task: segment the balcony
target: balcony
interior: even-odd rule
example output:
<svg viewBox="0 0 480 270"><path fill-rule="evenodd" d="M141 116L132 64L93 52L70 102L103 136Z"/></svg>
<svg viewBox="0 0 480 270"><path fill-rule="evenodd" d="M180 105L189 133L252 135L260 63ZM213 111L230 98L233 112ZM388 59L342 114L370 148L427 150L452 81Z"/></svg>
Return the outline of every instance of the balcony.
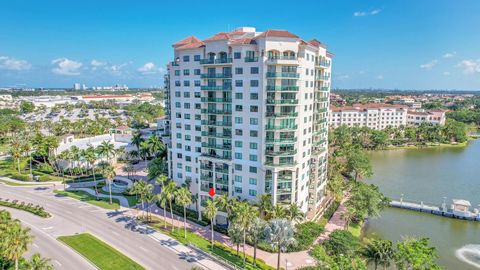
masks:
<svg viewBox="0 0 480 270"><path fill-rule="evenodd" d="M213 171L213 166L212 166L201 164L200 169L202 170Z"/></svg>
<svg viewBox="0 0 480 270"><path fill-rule="evenodd" d="M298 113L296 112L282 112L278 113L272 112L267 112L266 115L266 117L271 118L286 118L297 117L298 115ZM267 103L268 105L268 100Z"/></svg>
<svg viewBox="0 0 480 270"><path fill-rule="evenodd" d="M280 65L284 64L287 65L287 64L291 65L298 64L298 58L295 56L290 56L276 55L272 55L274 56L269 56L267 60L267 64L276 65Z"/></svg>
<svg viewBox="0 0 480 270"><path fill-rule="evenodd" d="M266 128L266 130L296 130L298 127L298 125L281 126L267 125Z"/></svg>
<svg viewBox="0 0 480 270"><path fill-rule="evenodd" d="M329 111L328 110L327 108L320 108L318 111L322 113L325 112Z"/></svg>
<svg viewBox="0 0 480 270"><path fill-rule="evenodd" d="M259 58L257 57L245 57L244 60L246 62L258 62Z"/></svg>
<svg viewBox="0 0 480 270"><path fill-rule="evenodd" d="M212 91L225 91L232 90L232 86L230 85L222 85L218 86L201 86L201 90Z"/></svg>
<svg viewBox="0 0 480 270"><path fill-rule="evenodd" d="M232 137L231 133L216 133L204 131L201 132L202 136L205 136L219 138L230 138Z"/></svg>
<svg viewBox="0 0 480 270"><path fill-rule="evenodd" d="M232 122L215 121L202 120L201 123L202 125L215 126L228 126L226 127L232 126Z"/></svg>
<svg viewBox="0 0 480 270"><path fill-rule="evenodd" d="M318 91L326 92L329 91L329 87L320 87L315 89Z"/></svg>
<svg viewBox="0 0 480 270"><path fill-rule="evenodd" d="M202 157L218 159L225 160L231 160L231 155L227 156L222 156L211 153L202 153L201 155Z"/></svg>
<svg viewBox="0 0 480 270"><path fill-rule="evenodd" d="M330 61L318 61L314 64L317 64L315 65L323 68L327 68L330 67L331 63Z"/></svg>
<svg viewBox="0 0 480 270"><path fill-rule="evenodd" d="M201 100L203 102L207 102L224 103L231 103L232 101L232 99L230 98L216 98L206 97L202 97Z"/></svg>
<svg viewBox="0 0 480 270"><path fill-rule="evenodd" d="M266 138L266 142L267 144L284 143L295 143L297 140L296 136L291 138L279 138L281 139Z"/></svg>
<svg viewBox="0 0 480 270"><path fill-rule="evenodd" d="M266 102L266 104L279 105L294 105L298 104L298 99L283 99L279 100L271 99L267 99Z"/></svg>
<svg viewBox="0 0 480 270"><path fill-rule="evenodd" d="M270 151L265 151L265 155L268 156L292 156L296 154L298 152L294 149L292 150L287 150L279 151L281 150L275 151L276 150Z"/></svg>
<svg viewBox="0 0 480 270"><path fill-rule="evenodd" d="M299 87L297 86L267 86L266 89L268 91L276 91L295 92L299 90Z"/></svg>
<svg viewBox="0 0 480 270"><path fill-rule="evenodd" d="M224 114L229 115L233 112L230 110L222 110L206 109L201 109L202 114L203 113L210 114L218 114L222 115Z"/></svg>
<svg viewBox="0 0 480 270"><path fill-rule="evenodd" d="M298 163L294 161L288 162L284 162L266 161L265 164L266 166L283 167L290 167L298 165L296 164Z"/></svg>
<svg viewBox="0 0 480 270"><path fill-rule="evenodd" d="M215 171L219 173L221 173L228 174L229 172L229 171L228 167L217 167L219 166L215 167Z"/></svg>
<svg viewBox="0 0 480 270"><path fill-rule="evenodd" d="M232 146L231 144L211 144L204 142L202 142L202 147L215 149L224 150L231 150Z"/></svg>
<svg viewBox="0 0 480 270"><path fill-rule="evenodd" d="M330 76L326 75L317 75L315 78L316 80L325 81L329 80Z"/></svg>
<svg viewBox="0 0 480 270"><path fill-rule="evenodd" d="M173 62L170 62L172 66L179 66L179 62L171 61Z"/></svg>
<svg viewBox="0 0 480 270"><path fill-rule="evenodd" d="M231 64L232 62L232 58L221 58L219 59L202 59L200 60L200 64L206 65L223 64Z"/></svg>
<svg viewBox="0 0 480 270"><path fill-rule="evenodd" d="M232 74L230 73L204 73L206 74L201 74L201 78L217 78L221 79L226 78L231 78L232 76Z"/></svg>
<svg viewBox="0 0 480 270"><path fill-rule="evenodd" d="M267 72L266 77L269 78L299 78L299 73L291 72Z"/></svg>
<svg viewBox="0 0 480 270"><path fill-rule="evenodd" d="M321 98L316 98L316 101L319 102L327 102L328 100L328 98L326 97L319 97Z"/></svg>

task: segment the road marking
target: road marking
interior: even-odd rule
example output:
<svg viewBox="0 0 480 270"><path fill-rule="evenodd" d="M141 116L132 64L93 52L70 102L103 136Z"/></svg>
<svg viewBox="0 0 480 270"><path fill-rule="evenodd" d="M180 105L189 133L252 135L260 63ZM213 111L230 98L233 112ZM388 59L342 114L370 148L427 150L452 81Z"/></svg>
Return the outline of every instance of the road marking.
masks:
<svg viewBox="0 0 480 270"><path fill-rule="evenodd" d="M62 265L58 260L54 260L54 262L58 264L59 266L63 266Z"/></svg>
<svg viewBox="0 0 480 270"><path fill-rule="evenodd" d="M33 243L32 245L36 248L38 249L39 248L37 244Z"/></svg>
<svg viewBox="0 0 480 270"><path fill-rule="evenodd" d="M139 248L146 252L148 251L148 250L141 246L139 246Z"/></svg>
<svg viewBox="0 0 480 270"><path fill-rule="evenodd" d="M49 227L45 227L41 229L45 230L50 230L54 228L51 226Z"/></svg>

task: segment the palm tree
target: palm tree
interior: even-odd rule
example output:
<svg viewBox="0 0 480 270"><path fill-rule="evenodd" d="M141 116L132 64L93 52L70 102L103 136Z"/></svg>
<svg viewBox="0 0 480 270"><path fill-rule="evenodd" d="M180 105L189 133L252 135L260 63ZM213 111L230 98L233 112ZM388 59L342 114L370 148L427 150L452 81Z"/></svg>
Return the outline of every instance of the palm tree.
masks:
<svg viewBox="0 0 480 270"><path fill-rule="evenodd" d="M146 165L146 163L147 157L150 156L150 147L147 141L142 141L140 144L139 153L140 155L143 159Z"/></svg>
<svg viewBox="0 0 480 270"><path fill-rule="evenodd" d="M49 258L42 258L40 254L36 253L35 253L30 259L28 262L28 270L53 270L53 266L51 265L50 260Z"/></svg>
<svg viewBox="0 0 480 270"><path fill-rule="evenodd" d="M285 218L287 214L286 210L285 209L282 205L278 204L277 203L274 207L272 212L271 215L274 218Z"/></svg>
<svg viewBox="0 0 480 270"><path fill-rule="evenodd" d="M18 270L18 266L19 260L23 254L27 251L29 245L33 240L32 236L29 234L30 230L29 228L24 228L20 225L18 221L12 221L7 227L7 236L8 234L7 241L9 243L4 243L7 248L4 252L5 252L6 258L15 261L15 270Z"/></svg>
<svg viewBox="0 0 480 270"><path fill-rule="evenodd" d="M185 187L183 187L178 189L177 188L175 195L175 199L176 203L177 203L183 207L184 213L184 236L186 240L186 207L192 203L192 195L190 191Z"/></svg>
<svg viewBox="0 0 480 270"><path fill-rule="evenodd" d="M147 203L147 221L151 220L151 213L149 211L150 205L156 201L157 199L157 197L151 192L153 191L150 191L144 195L145 199L145 200Z"/></svg>
<svg viewBox="0 0 480 270"><path fill-rule="evenodd" d="M265 221L258 217L255 217L251 223L250 227L248 229L248 234L250 239L254 246L253 265L256 266L256 254L258 242L265 237L265 231L266 225L267 225Z"/></svg>
<svg viewBox="0 0 480 270"><path fill-rule="evenodd" d="M235 218L236 212L233 210L235 209L238 202L236 198L229 198L228 194L223 194L223 195L215 197L216 205L217 203L218 207L221 211L225 211L227 214L228 220L232 220Z"/></svg>
<svg viewBox="0 0 480 270"><path fill-rule="evenodd" d="M159 184L161 186L161 190L163 191L166 183L169 181L168 177L164 175L159 175L155 180L157 184Z"/></svg>
<svg viewBox="0 0 480 270"><path fill-rule="evenodd" d="M211 240L212 250L214 246L214 219L217 214L218 210L217 205L216 207L216 202L212 200L208 200L207 203L206 207L204 208L204 212L207 218L210 219L211 227Z"/></svg>
<svg viewBox="0 0 480 270"><path fill-rule="evenodd" d="M150 154L151 152L154 156L157 152L163 151L162 150L164 147L163 143L161 141L158 136L154 135L151 135L147 140L147 145L148 143L150 150Z"/></svg>
<svg viewBox="0 0 480 270"><path fill-rule="evenodd" d="M76 167L78 166L78 162L80 161L80 149L76 146L75 145L70 148L70 151L72 159L74 162L73 166Z"/></svg>
<svg viewBox="0 0 480 270"><path fill-rule="evenodd" d="M246 259L245 247L246 243L246 236L248 228L249 228L252 221L257 215L256 211L254 211L253 207L247 202L242 202L237 204L237 206L235 210L236 215L234 220L237 225L242 229L243 237L243 264L245 267Z"/></svg>
<svg viewBox="0 0 480 270"><path fill-rule="evenodd" d="M114 171L113 167L109 166L105 166L103 169L103 172L102 172L104 176L107 180L107 182L109 186L109 204L112 204L112 198L111 185L113 180L116 175L115 171Z"/></svg>
<svg viewBox="0 0 480 270"><path fill-rule="evenodd" d="M108 141L104 141L97 147L98 153L99 155L106 158L109 163L111 162L111 156L112 158L115 154L116 153L114 145Z"/></svg>
<svg viewBox="0 0 480 270"><path fill-rule="evenodd" d="M98 189L96 180L95 165L96 160L97 160L95 148L91 145L89 145L85 152L85 159L90 165L92 169L92 174L95 188L96 198L98 200L99 200Z"/></svg>
<svg viewBox="0 0 480 270"><path fill-rule="evenodd" d="M137 132L138 133L133 134L131 143L137 147L137 149L141 148L139 147L141 142L145 140L143 139L141 134Z"/></svg>
<svg viewBox="0 0 480 270"><path fill-rule="evenodd" d="M170 213L171 213L172 229L172 233L173 231L175 226L174 224L173 209L172 205L172 201L175 197L175 192L177 188L176 183L172 181L167 184L162 192L166 194L165 195L169 203Z"/></svg>
<svg viewBox="0 0 480 270"><path fill-rule="evenodd" d="M300 209L297 204L293 203L292 203L286 212L287 219L294 222L300 222L304 219L305 215L304 214Z"/></svg>
<svg viewBox="0 0 480 270"><path fill-rule="evenodd" d="M362 256L367 260L367 264L373 263L375 270L377 269L378 265L382 265L386 270L390 265L393 260L395 255L395 251L393 245L391 241L381 239L377 240L374 240L368 241L361 251Z"/></svg>
<svg viewBox="0 0 480 270"><path fill-rule="evenodd" d="M144 181L139 181L135 182L132 188L132 193L133 193L140 196L140 198L142 205L142 210L145 211L145 203L147 200L148 193L149 194L151 194L153 190L153 186ZM148 218L148 213L147 215L147 220ZM148 208L147 206L147 210L148 212Z"/></svg>
<svg viewBox="0 0 480 270"><path fill-rule="evenodd" d="M157 201L162 209L163 207L164 219L164 227L166 230L167 226L166 219L167 219L166 215L166 211L168 200L168 199L165 193L163 192L158 194L157 195Z"/></svg>
<svg viewBox="0 0 480 270"><path fill-rule="evenodd" d="M266 232L266 236L267 242L269 242L274 249L278 252L277 261L277 270L281 269L280 268L280 262L281 252L286 250L287 247L296 243L294 236L294 227L292 222L284 218L278 219L278 218L270 221L267 227Z"/></svg>
<svg viewBox="0 0 480 270"><path fill-rule="evenodd" d="M269 194L263 194L259 199L257 205L259 209L260 214L260 218L265 219L267 215L268 211L269 213L273 207L271 195Z"/></svg>
<svg viewBox="0 0 480 270"><path fill-rule="evenodd" d="M236 253L238 257L239 255L239 247L241 242L242 244L242 230L239 225L235 223L231 223L229 226L228 231L228 235L232 244L236 244Z"/></svg>

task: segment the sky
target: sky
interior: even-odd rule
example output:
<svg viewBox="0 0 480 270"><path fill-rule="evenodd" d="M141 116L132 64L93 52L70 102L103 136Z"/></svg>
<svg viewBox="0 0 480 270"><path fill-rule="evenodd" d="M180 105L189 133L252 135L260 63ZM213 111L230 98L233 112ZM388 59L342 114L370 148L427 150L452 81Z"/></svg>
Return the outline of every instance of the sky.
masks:
<svg viewBox="0 0 480 270"><path fill-rule="evenodd" d="M328 45L328 50L335 54L332 66L332 88L350 88L419 89L480 90L480 0L399 0L371 1L367 0L257 1L155 1L139 0L135 1L85 0L8 0L0 2L0 87L71 87L76 82L92 86L109 86L115 84L126 84L131 87L145 87L162 86L166 63L173 59L172 43L192 34L203 40L218 32L232 30L236 27L251 26L260 31L271 29L285 29L307 40L315 38Z"/></svg>

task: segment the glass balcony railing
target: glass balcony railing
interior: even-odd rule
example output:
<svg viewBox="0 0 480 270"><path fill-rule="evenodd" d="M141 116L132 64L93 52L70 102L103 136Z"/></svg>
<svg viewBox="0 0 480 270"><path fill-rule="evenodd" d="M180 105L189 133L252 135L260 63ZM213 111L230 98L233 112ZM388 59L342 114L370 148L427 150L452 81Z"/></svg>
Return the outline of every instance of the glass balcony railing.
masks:
<svg viewBox="0 0 480 270"><path fill-rule="evenodd" d="M319 97L321 98L317 98L316 101L319 102L327 102L328 100L328 98L326 97Z"/></svg>
<svg viewBox="0 0 480 270"><path fill-rule="evenodd" d="M327 108L321 108L317 111L322 112L327 112L328 111Z"/></svg>
<svg viewBox="0 0 480 270"><path fill-rule="evenodd" d="M210 102L223 103L227 102L228 103L232 102L232 99L230 98L214 98L206 97L202 97L201 100L203 102Z"/></svg>
<svg viewBox="0 0 480 270"><path fill-rule="evenodd" d="M297 125L281 126L267 125L266 128L266 130L295 130L299 127Z"/></svg>
<svg viewBox="0 0 480 270"><path fill-rule="evenodd" d="M324 81L329 80L330 76L326 75L318 75L314 78L317 80L321 80Z"/></svg>
<svg viewBox="0 0 480 270"><path fill-rule="evenodd" d="M280 118L297 117L298 115L298 113L296 112L287 112L283 113L283 112L278 113L272 112L267 112L266 115L266 117L276 118Z"/></svg>
<svg viewBox="0 0 480 270"><path fill-rule="evenodd" d="M179 63L174 61L172 61L171 64L173 66L179 66Z"/></svg>
<svg viewBox="0 0 480 270"><path fill-rule="evenodd" d="M292 150L280 150L274 151L276 150L271 150L265 151L265 155L268 156L291 156L296 154L298 152L294 149Z"/></svg>
<svg viewBox="0 0 480 270"><path fill-rule="evenodd" d="M244 60L246 62L258 62L259 58L257 57L245 57Z"/></svg>
<svg viewBox="0 0 480 270"><path fill-rule="evenodd" d="M202 125L219 126L232 126L232 122L215 121L202 120L201 123Z"/></svg>
<svg viewBox="0 0 480 270"><path fill-rule="evenodd" d="M204 73L206 74L201 74L201 78L231 78L232 76L232 74L230 73Z"/></svg>
<svg viewBox="0 0 480 270"><path fill-rule="evenodd" d="M201 109L202 114L203 113L210 114L230 114L233 112L230 110L223 110L207 109Z"/></svg>
<svg viewBox="0 0 480 270"><path fill-rule="evenodd" d="M220 58L218 59L202 59L200 60L200 64L225 64L232 63L232 58Z"/></svg>
<svg viewBox="0 0 480 270"><path fill-rule="evenodd" d="M319 91L320 91L324 92L329 91L329 87L324 87L326 86L322 87L319 87L314 90Z"/></svg>
<svg viewBox="0 0 480 270"><path fill-rule="evenodd" d="M202 147L210 148L214 149L227 150L231 150L232 146L231 144L211 144L204 142L202 142Z"/></svg>
<svg viewBox="0 0 480 270"><path fill-rule="evenodd" d="M294 143L298 140L297 139L296 137L290 138L278 138L280 139L268 138L267 136L266 141L267 144L278 143Z"/></svg>
<svg viewBox="0 0 480 270"><path fill-rule="evenodd" d="M297 162L292 161L290 162L282 162L270 161L266 161L265 164L267 166L285 167L293 166L297 165Z"/></svg>
<svg viewBox="0 0 480 270"><path fill-rule="evenodd" d="M298 104L298 99L283 99L279 100L271 99L267 99L266 102L266 104L274 104L278 105L285 104L285 105L292 104Z"/></svg>
<svg viewBox="0 0 480 270"><path fill-rule="evenodd" d="M218 86L200 86L201 90L214 91L223 91L232 90L232 86L230 85L222 85Z"/></svg>
<svg viewBox="0 0 480 270"><path fill-rule="evenodd" d="M268 84L266 88L268 92L269 91L298 91L299 89L299 87L297 86L268 86Z"/></svg>
<svg viewBox="0 0 480 270"><path fill-rule="evenodd" d="M266 76L268 77L266 78L299 78L299 73L293 72L267 72Z"/></svg>
<svg viewBox="0 0 480 270"><path fill-rule="evenodd" d="M233 136L229 133L216 133L204 131L201 132L202 136L212 137L219 138L230 138Z"/></svg>
<svg viewBox="0 0 480 270"><path fill-rule="evenodd" d="M331 63L330 61L317 61L316 64L316 66L324 67L326 68L330 67Z"/></svg>
<svg viewBox="0 0 480 270"><path fill-rule="evenodd" d="M299 59L295 56L285 55L270 55L272 56L268 56L268 60L272 61L273 60L297 60Z"/></svg>
<svg viewBox="0 0 480 270"><path fill-rule="evenodd" d="M217 154L211 153L202 153L201 156L211 158L226 160L231 160L231 155L222 156Z"/></svg>

